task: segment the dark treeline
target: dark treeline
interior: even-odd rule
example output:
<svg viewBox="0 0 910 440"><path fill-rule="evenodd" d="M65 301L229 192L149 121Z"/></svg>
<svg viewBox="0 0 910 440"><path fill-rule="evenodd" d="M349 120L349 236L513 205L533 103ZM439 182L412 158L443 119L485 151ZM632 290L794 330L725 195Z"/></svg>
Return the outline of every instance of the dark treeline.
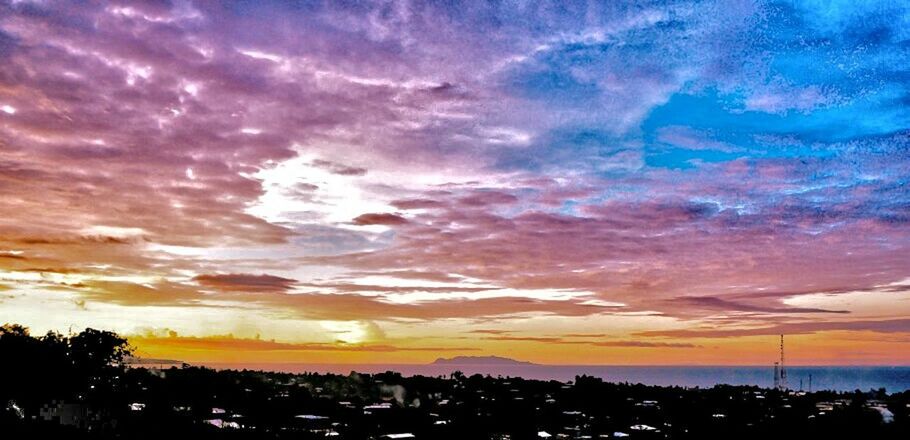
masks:
<svg viewBox="0 0 910 440"><path fill-rule="evenodd" d="M570 383L456 374L445 377L406 377L394 372L370 375L294 374L246 371L221 371L189 366L161 370L128 367L125 363L131 352L126 340L113 333L89 329L77 334L32 336L21 325L0 326L0 438L147 438L314 439L321 438L379 439L388 434L410 434L419 439L512 439L557 438L720 438L754 439L777 438L843 438L910 439L910 392L886 394L884 390L847 393L787 393L753 387L718 386L706 389L606 383L599 379L583 376Z"/></svg>
<svg viewBox="0 0 910 440"><path fill-rule="evenodd" d="M94 402L103 402L112 397L117 391L115 378L122 372L121 364L130 351L126 340L111 332L88 329L77 334L66 336L54 332L38 337L32 337L26 328L18 325L4 324L0 330L0 403L13 399L28 409L52 399L75 399Z"/></svg>

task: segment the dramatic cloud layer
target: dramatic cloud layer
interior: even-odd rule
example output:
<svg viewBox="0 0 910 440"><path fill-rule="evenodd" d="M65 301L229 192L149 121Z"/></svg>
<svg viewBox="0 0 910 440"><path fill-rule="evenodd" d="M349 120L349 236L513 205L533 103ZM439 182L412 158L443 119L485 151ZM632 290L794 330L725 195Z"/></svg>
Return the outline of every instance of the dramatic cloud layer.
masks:
<svg viewBox="0 0 910 440"><path fill-rule="evenodd" d="M121 1L87 4L0 0L0 321L19 321L40 329L91 325L124 331L162 357L202 350L216 359L243 360L243 352L316 352L333 359L430 360L435 350L512 354L541 362L746 362L728 342L736 339L771 359L777 332L824 339L817 352L793 355L805 362L907 363L910 307L910 85L910 9L896 2L559 2L524 5L508 3L374 2L364 4L259 2ZM885 332L900 336L851 358L845 348ZM167 327L187 337L148 336Z"/></svg>

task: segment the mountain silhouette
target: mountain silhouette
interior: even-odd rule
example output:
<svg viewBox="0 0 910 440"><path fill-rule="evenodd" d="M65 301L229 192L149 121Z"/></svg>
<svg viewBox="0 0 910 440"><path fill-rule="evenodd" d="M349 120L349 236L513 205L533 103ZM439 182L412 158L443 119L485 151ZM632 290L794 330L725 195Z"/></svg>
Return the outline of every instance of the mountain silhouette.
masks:
<svg viewBox="0 0 910 440"><path fill-rule="evenodd" d="M525 361L521 361L509 358L494 356L457 356L452 358L439 358L431 364L434 365L494 365L498 366L531 365L538 365L533 363Z"/></svg>

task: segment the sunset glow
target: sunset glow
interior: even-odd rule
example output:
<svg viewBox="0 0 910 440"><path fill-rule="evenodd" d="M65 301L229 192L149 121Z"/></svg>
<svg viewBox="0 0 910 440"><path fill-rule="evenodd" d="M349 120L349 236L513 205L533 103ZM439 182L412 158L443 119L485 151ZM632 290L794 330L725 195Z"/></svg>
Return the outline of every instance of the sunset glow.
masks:
<svg viewBox="0 0 910 440"><path fill-rule="evenodd" d="M126 334L140 356L200 363L427 363L441 356L494 355L548 364L770 365L777 357L777 334L787 334L790 364L910 365L910 9L902 2L766 3L759 1L562 4L386 2L346 6L339 2L287 5L283 2L66 2L0 1L0 321L27 324L34 334L92 327Z"/></svg>

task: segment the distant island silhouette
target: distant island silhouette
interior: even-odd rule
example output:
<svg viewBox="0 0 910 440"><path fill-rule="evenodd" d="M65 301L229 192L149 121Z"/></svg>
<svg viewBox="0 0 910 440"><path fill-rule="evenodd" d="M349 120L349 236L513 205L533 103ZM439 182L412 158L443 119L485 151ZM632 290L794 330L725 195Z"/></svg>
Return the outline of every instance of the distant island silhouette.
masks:
<svg viewBox="0 0 910 440"><path fill-rule="evenodd" d="M430 365L450 365L454 366L463 365L484 365L507 366L511 366L520 365L524 366L539 365L534 363L525 361L521 361L509 358L494 356L458 356L451 358L439 358Z"/></svg>

